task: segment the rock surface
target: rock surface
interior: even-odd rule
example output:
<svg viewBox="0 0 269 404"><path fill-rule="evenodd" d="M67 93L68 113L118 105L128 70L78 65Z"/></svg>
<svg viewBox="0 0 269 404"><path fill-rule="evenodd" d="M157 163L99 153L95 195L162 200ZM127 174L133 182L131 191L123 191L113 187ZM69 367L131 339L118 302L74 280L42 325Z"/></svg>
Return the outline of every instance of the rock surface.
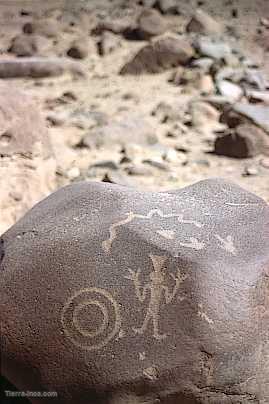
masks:
<svg viewBox="0 0 269 404"><path fill-rule="evenodd" d="M21 220L1 237L0 287L1 319L1 364L3 374L22 391L58 391L54 403L106 404L123 393L137 394L144 399L201 404L237 404L266 403L269 399L269 373L267 360L269 353L269 301L268 297L269 239L269 207L263 200L231 183L216 179L203 181L182 189L163 193L143 192L115 185L96 183L82 183L64 188L37 205ZM33 404L51 403L51 398L34 398Z"/></svg>
<svg viewBox="0 0 269 404"><path fill-rule="evenodd" d="M1 128L0 137L0 208L1 212L0 233L4 231L16 221L39 200L50 193L56 186L55 174L56 168L56 163L52 151L45 122L41 116L38 108L30 97L12 87L0 84L0 124Z"/></svg>

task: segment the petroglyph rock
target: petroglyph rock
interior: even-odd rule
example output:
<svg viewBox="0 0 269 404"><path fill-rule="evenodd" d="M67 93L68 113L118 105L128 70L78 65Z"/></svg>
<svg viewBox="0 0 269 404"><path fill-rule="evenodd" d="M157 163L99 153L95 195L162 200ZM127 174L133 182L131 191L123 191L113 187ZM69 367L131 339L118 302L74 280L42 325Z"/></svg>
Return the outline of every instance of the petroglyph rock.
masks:
<svg viewBox="0 0 269 404"><path fill-rule="evenodd" d="M55 179L56 163L54 158L49 140L45 121L41 116L35 101L28 96L5 84L1 84L0 89L0 187L0 209L1 213L0 224L0 232L2 233L23 215L30 208L38 201L54 190L56 186Z"/></svg>
<svg viewBox="0 0 269 404"><path fill-rule="evenodd" d="M269 403L269 371L268 367L269 341L269 207L263 200L233 184L219 179L200 182L179 190L159 193L141 192L131 188L101 183L80 183L61 189L37 205L21 220L2 236L0 272L1 365L3 374L22 391L58 391L54 403L106 404L122 394L136 394L142 398L160 399L161 403L226 404ZM51 404L51 398L34 398L33 403Z"/></svg>

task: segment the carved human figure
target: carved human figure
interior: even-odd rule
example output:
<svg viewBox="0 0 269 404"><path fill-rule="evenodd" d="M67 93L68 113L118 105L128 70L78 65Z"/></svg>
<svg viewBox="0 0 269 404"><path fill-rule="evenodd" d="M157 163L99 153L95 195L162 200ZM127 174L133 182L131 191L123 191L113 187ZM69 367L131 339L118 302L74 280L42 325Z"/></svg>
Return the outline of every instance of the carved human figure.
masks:
<svg viewBox="0 0 269 404"><path fill-rule="evenodd" d="M172 302L178 292L180 284L186 279L186 275L182 275L179 269L177 271L177 275L170 273L170 275L175 281L175 285L171 293L165 283L165 279L164 264L167 258L166 256L149 255L153 265L154 270L150 274L150 281L143 286L140 281L139 276L140 278L141 268L136 272L128 268L129 274L125 278L133 281L134 283L136 296L142 304L149 294L149 302L147 312L143 323L140 328L133 328L135 333L142 334L146 331L151 321L153 325L153 337L158 340L166 339L167 335L165 334L161 334L159 330L159 317L162 304L168 304Z"/></svg>

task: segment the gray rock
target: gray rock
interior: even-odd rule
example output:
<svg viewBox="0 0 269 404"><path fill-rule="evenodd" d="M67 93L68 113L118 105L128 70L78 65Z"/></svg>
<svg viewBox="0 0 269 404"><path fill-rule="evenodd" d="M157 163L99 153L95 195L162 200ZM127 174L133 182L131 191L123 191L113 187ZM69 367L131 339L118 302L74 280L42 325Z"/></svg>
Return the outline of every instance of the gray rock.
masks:
<svg viewBox="0 0 269 404"><path fill-rule="evenodd" d="M244 79L247 83L251 85L255 88L259 90L264 91L268 88L269 88L269 82L268 77L266 77L260 69L250 68L248 69L246 69L244 73Z"/></svg>
<svg viewBox="0 0 269 404"><path fill-rule="evenodd" d="M234 131L229 132L223 136L218 137L215 142L215 153L219 155L223 155L236 158L246 158L253 157L259 154L265 154L269 155L269 139L267 135L259 128L253 125L244 124L236 127Z"/></svg>
<svg viewBox="0 0 269 404"><path fill-rule="evenodd" d="M69 71L72 73L84 76L84 73L80 65L74 62L70 63L69 61L64 58L57 58L35 57L25 57L21 58L0 59L0 79L17 78L34 78L55 77L63 75L65 72Z"/></svg>
<svg viewBox="0 0 269 404"><path fill-rule="evenodd" d="M158 119L159 122L163 123L170 122L174 122L178 120L184 116L181 116L181 112L178 107L178 106L163 101L159 103L158 103L156 107L153 109L152 114L154 116Z"/></svg>
<svg viewBox="0 0 269 404"><path fill-rule="evenodd" d="M217 60L224 59L232 54L232 52L231 48L227 43L220 40L213 39L209 37L199 37L195 42L195 46L200 54L200 55L209 57Z"/></svg>
<svg viewBox="0 0 269 404"><path fill-rule="evenodd" d="M130 175L135 176L147 176L152 175L152 174L151 170L144 166L145 165L139 164L141 165L132 165L126 168L126 172Z"/></svg>
<svg viewBox="0 0 269 404"><path fill-rule="evenodd" d="M143 163L151 166L152 167L156 168L163 171L169 171L169 165L161 161L150 159L145 159L144 161L143 159Z"/></svg>
<svg viewBox="0 0 269 404"><path fill-rule="evenodd" d="M22 391L56 391L55 404L111 404L118 395L136 394L145 401L169 403L188 402L207 404L269 403L269 375L267 358L269 354L269 313L268 286L269 248L269 207L263 200L231 183L217 179L203 181L185 188L168 192L141 192L131 188L101 183L78 183L60 190L34 207L26 216L1 237L2 253L0 268L1 372ZM52 399L35 397L34 403L50 404Z"/></svg>
<svg viewBox="0 0 269 404"><path fill-rule="evenodd" d="M40 47L40 43L44 38L41 37L36 35L28 35L24 34L26 35L19 35L13 38L11 42L11 44L8 50L8 52L20 57L28 57L33 56L39 53Z"/></svg>
<svg viewBox="0 0 269 404"><path fill-rule="evenodd" d="M120 38L115 34L112 32L106 31L104 32L103 32L100 40L98 43L98 51L101 56L104 56L109 54L116 50L120 45Z"/></svg>
<svg viewBox="0 0 269 404"><path fill-rule="evenodd" d="M250 120L263 129L268 133L269 133L269 106L267 105L255 104L241 103L237 103L233 106L233 110L237 113L242 115Z"/></svg>
<svg viewBox="0 0 269 404"><path fill-rule="evenodd" d="M126 175L124 173L116 172L112 171L114 172L107 172L102 179L102 182L105 182L113 184L122 185L120 186L134 187L135 185L135 183Z"/></svg>
<svg viewBox="0 0 269 404"><path fill-rule="evenodd" d="M166 20L162 16L157 10L153 9L144 9L138 19L136 31L138 38L144 40L148 40L155 36L161 35L165 33L168 27Z"/></svg>
<svg viewBox="0 0 269 404"><path fill-rule="evenodd" d="M175 35L168 35L156 40L155 41L139 50L135 56L131 58L131 60L124 65L120 71L122 75L128 74L137 75L143 73L158 73L179 65L184 65L188 63L194 55L194 50L188 41Z"/></svg>
<svg viewBox="0 0 269 404"><path fill-rule="evenodd" d="M170 14L179 14L180 12L180 5L179 5L177 0L157 0L155 6L161 13L165 15Z"/></svg>
<svg viewBox="0 0 269 404"><path fill-rule="evenodd" d="M215 61L211 58L205 57L201 57L203 58L196 59L192 62L192 66L195 67L199 68L206 72L208 72L212 66L214 62Z"/></svg>
<svg viewBox="0 0 269 404"><path fill-rule="evenodd" d="M88 38L81 38L72 42L72 43L66 53L67 55L68 56L74 59L86 59L89 53L89 43Z"/></svg>
<svg viewBox="0 0 269 404"><path fill-rule="evenodd" d="M103 161L99 161L91 165L90 168L92 167L95 168L104 168L112 170L117 170L119 167L117 163L115 161L111 160L105 160Z"/></svg>
<svg viewBox="0 0 269 404"><path fill-rule="evenodd" d="M222 96L227 97L231 102L235 102L240 100L243 97L244 93L241 87L233 83L228 80L219 80L221 81L217 81L217 88L219 92Z"/></svg>
<svg viewBox="0 0 269 404"><path fill-rule="evenodd" d="M268 105L269 105L269 91L260 91L249 89L246 90L246 95L249 101L252 102L262 102Z"/></svg>
<svg viewBox="0 0 269 404"><path fill-rule="evenodd" d="M191 20L189 22L186 27L187 32L193 32L201 34L210 35L218 35L222 34L223 30L223 26L212 17L201 9L197 9Z"/></svg>

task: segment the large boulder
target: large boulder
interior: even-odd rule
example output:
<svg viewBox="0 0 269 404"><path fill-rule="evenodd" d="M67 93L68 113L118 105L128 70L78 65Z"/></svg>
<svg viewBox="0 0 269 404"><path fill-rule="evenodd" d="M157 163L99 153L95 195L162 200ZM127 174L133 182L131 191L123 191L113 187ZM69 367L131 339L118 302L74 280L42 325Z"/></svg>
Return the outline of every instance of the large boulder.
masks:
<svg viewBox="0 0 269 404"><path fill-rule="evenodd" d="M158 11L153 9L147 9L143 10L138 19L138 23L137 32L138 37L143 40L147 40L155 36L161 35L164 34L168 27L168 25L166 21Z"/></svg>
<svg viewBox="0 0 269 404"><path fill-rule="evenodd" d="M0 233L4 231L16 221L30 208L38 201L55 189L56 185L55 177L56 165L49 139L45 121L42 117L35 101L22 92L18 91L11 86L0 84L0 91L0 187L1 191L0 196L0 209L1 213L0 224Z"/></svg>
<svg viewBox="0 0 269 404"><path fill-rule="evenodd" d="M0 79L21 78L34 78L57 77L62 75L67 72L71 72L75 77L76 75L83 76L84 74L83 70L79 62L70 61L66 58L50 57L51 58L43 57L36 56L34 57L8 58L4 58L0 60Z"/></svg>
<svg viewBox="0 0 269 404"><path fill-rule="evenodd" d="M225 180L214 179L200 182L182 189L163 193L141 192L131 188L101 183L79 183L63 188L38 204L7 232L1 238L0 288L1 364L3 374L22 391L56 392L54 404L98 404L128 402L115 400L125 394L135 394L148 402L195 404L263 404L269 402L269 300L268 296L269 276L269 207L262 199ZM45 393L42 398L31 398L32 403L52 403Z"/></svg>
<svg viewBox="0 0 269 404"><path fill-rule="evenodd" d="M120 74L124 75L128 74L133 75L137 75L145 73L159 73L171 68L172 67L176 67L180 65L186 65L191 60L194 55L194 50L187 39L183 39L176 35L169 34L158 38L151 43L143 47L124 65L120 71Z"/></svg>

